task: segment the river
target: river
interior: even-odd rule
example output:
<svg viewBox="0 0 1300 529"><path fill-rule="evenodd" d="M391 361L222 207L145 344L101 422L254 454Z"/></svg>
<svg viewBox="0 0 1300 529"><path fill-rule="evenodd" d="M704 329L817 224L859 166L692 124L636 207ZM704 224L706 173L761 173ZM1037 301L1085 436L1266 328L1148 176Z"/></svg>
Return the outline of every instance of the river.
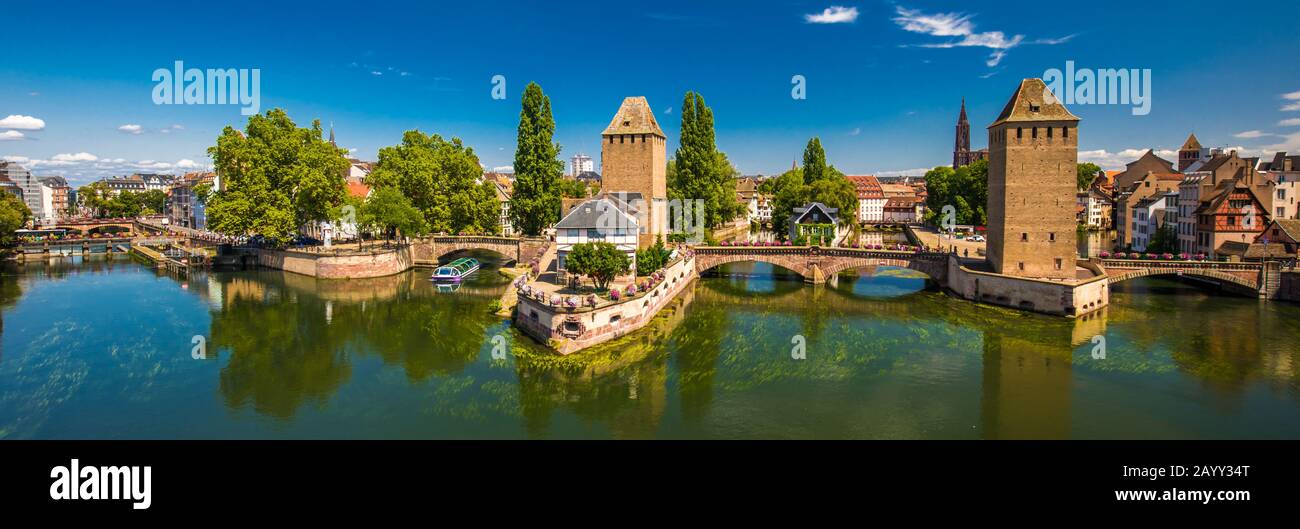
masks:
<svg viewBox="0 0 1300 529"><path fill-rule="evenodd" d="M1300 306L1215 295L1195 285L1147 278L1115 286L1109 310L1077 321L980 306L926 288L926 279L906 270L883 268L814 288L766 264L733 264L702 278L649 329L570 357L554 357L487 309L508 285L486 254L487 266L456 292L437 292L424 270L378 279L332 283L270 270L200 273L180 280L119 257L8 265L0 277L0 438L861 438L902 439L1095 438L1300 438Z"/></svg>

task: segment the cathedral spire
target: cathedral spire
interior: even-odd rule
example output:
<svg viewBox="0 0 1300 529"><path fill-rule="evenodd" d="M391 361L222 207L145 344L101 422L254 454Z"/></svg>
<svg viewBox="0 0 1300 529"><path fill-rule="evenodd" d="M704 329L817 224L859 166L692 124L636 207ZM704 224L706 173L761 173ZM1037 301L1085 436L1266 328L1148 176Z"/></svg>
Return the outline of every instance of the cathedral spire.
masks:
<svg viewBox="0 0 1300 529"><path fill-rule="evenodd" d="M333 122L331 120L330 127L329 141L334 147L338 147L335 141L334 126Z"/></svg>
<svg viewBox="0 0 1300 529"><path fill-rule="evenodd" d="M962 100L960 113L956 126L953 156L953 168L956 169L963 166L968 165L974 161L970 151L970 125L967 116L964 97Z"/></svg>

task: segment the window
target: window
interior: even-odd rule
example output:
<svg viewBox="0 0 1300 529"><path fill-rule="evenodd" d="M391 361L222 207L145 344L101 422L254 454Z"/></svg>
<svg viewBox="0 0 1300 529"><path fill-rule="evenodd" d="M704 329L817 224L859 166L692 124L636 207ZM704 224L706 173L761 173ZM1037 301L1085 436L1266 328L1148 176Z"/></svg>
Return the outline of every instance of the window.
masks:
<svg viewBox="0 0 1300 529"><path fill-rule="evenodd" d="M1056 270L1062 270L1063 264L1062 259L1057 257L1054 261L1054 265Z"/></svg>
<svg viewBox="0 0 1300 529"><path fill-rule="evenodd" d="M1018 268L1020 271L1024 271L1025 267L1023 262L1019 262L1018 264Z"/></svg>
<svg viewBox="0 0 1300 529"><path fill-rule="evenodd" d="M1039 112L1041 108L1040 105L1031 102L1030 104L1029 102L1029 111L1032 112Z"/></svg>
<svg viewBox="0 0 1300 529"><path fill-rule="evenodd" d="M1026 233L1022 233L1021 236L1021 241L1023 242L1027 242L1028 240L1028 234Z"/></svg>
<svg viewBox="0 0 1300 529"><path fill-rule="evenodd" d="M1068 138L1069 136L1069 128L1067 127L1063 127L1063 138Z"/></svg>
<svg viewBox="0 0 1300 529"><path fill-rule="evenodd" d="M1053 137L1053 131L1054 129L1050 127L1047 127L1047 131L1046 129L1048 139L1052 139Z"/></svg>
<svg viewBox="0 0 1300 529"><path fill-rule="evenodd" d="M1037 127L1031 127L1031 138L1035 140L1038 136Z"/></svg>
<svg viewBox="0 0 1300 529"><path fill-rule="evenodd" d="M1019 127L1017 127L1017 136L1016 134L1017 139L1021 139L1023 136L1023 129Z"/></svg>
<svg viewBox="0 0 1300 529"><path fill-rule="evenodd" d="M1049 233L1049 241L1051 242L1055 242L1056 240L1055 233L1053 232L1051 233Z"/></svg>
<svg viewBox="0 0 1300 529"><path fill-rule="evenodd" d="M579 229L569 228L571 229L566 229L566 236L571 237L577 237L581 234Z"/></svg>

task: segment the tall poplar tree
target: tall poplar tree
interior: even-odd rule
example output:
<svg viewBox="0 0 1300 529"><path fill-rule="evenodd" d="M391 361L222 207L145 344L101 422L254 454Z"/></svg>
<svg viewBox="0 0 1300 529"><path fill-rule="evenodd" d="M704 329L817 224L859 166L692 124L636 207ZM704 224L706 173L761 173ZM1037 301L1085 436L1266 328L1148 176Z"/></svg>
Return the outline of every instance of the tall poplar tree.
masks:
<svg viewBox="0 0 1300 529"><path fill-rule="evenodd" d="M534 81L526 87L523 94L514 163L514 168L516 179L510 205L510 212L513 226L525 235L536 236L558 221L562 203L560 182L563 171L563 162L558 158L562 147L553 141L555 126L549 99Z"/></svg>
<svg viewBox="0 0 1300 529"><path fill-rule="evenodd" d="M709 227L717 226L735 217L738 212L735 190L735 173L725 155L717 149L713 113L699 93L687 92L682 105L679 148L676 152L669 181L669 198L688 200L699 199L704 201L705 217Z"/></svg>
<svg viewBox="0 0 1300 529"><path fill-rule="evenodd" d="M803 156L803 166L802 166L805 183L810 185L829 176L826 160L826 155L818 137L814 137L809 140L806 146Z"/></svg>

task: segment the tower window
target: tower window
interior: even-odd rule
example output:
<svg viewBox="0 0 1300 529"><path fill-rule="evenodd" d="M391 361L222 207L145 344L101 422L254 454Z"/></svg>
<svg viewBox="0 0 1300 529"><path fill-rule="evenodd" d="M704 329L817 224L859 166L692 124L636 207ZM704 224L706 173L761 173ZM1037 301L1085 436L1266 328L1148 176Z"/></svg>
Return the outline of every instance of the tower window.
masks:
<svg viewBox="0 0 1300 529"><path fill-rule="evenodd" d="M1032 112L1039 112L1041 108L1040 105L1031 102L1030 104L1029 102L1029 111Z"/></svg>
<svg viewBox="0 0 1300 529"><path fill-rule="evenodd" d="M1037 139L1038 135L1037 131L1037 127L1031 127L1031 138L1033 139Z"/></svg>
<svg viewBox="0 0 1300 529"><path fill-rule="evenodd" d="M1051 242L1055 242L1056 239L1055 234L1054 232L1050 233L1049 234L1049 241Z"/></svg>
<svg viewBox="0 0 1300 529"><path fill-rule="evenodd" d="M1063 264L1062 259L1058 258L1057 257L1054 261L1055 269L1057 270L1061 270L1063 266Z"/></svg>
<svg viewBox="0 0 1300 529"><path fill-rule="evenodd" d="M1063 127L1063 138L1068 138L1069 136L1069 128L1067 127Z"/></svg>
<svg viewBox="0 0 1300 529"><path fill-rule="evenodd" d="M1028 240L1028 234L1022 232L1021 237L1021 241L1023 242L1027 242Z"/></svg>
<svg viewBox="0 0 1300 529"><path fill-rule="evenodd" d="M1047 127L1047 138L1051 139L1052 137L1053 139L1053 128L1049 127Z"/></svg>
<svg viewBox="0 0 1300 529"><path fill-rule="evenodd" d="M1021 139L1023 136L1023 130L1021 127L1017 127L1017 139Z"/></svg>

